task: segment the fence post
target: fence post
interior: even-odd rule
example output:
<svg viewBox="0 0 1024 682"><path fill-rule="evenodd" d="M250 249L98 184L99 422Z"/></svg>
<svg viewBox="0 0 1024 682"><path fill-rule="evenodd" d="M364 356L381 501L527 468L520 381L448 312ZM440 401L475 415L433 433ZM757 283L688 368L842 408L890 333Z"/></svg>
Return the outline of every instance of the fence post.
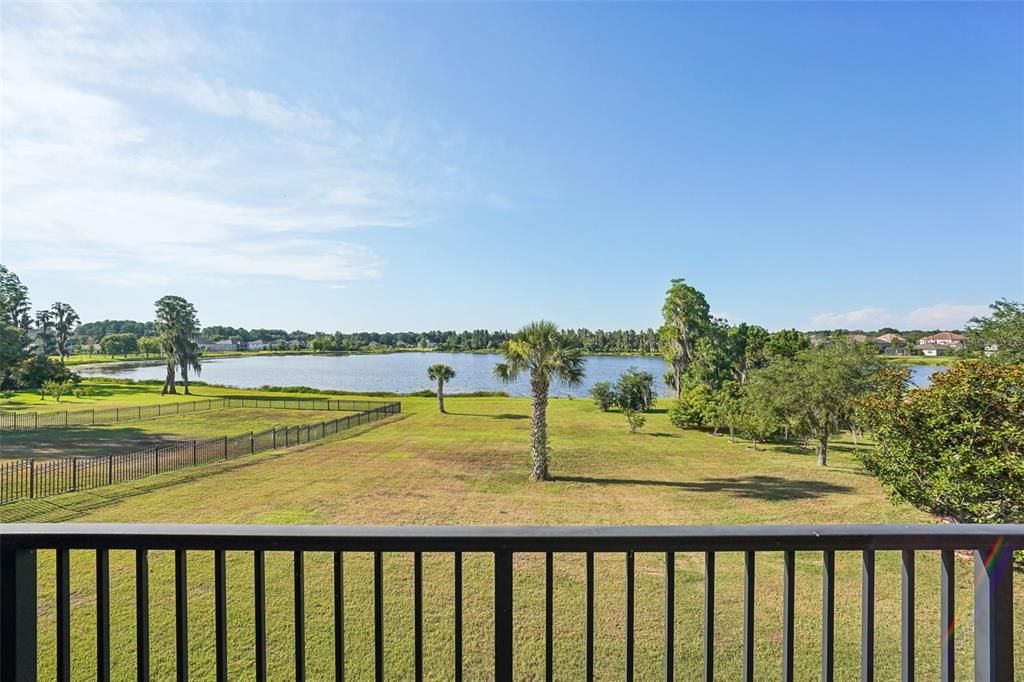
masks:
<svg viewBox="0 0 1024 682"><path fill-rule="evenodd" d="M113 468L112 455L108 455L108 485L113 483L112 482Z"/></svg>
<svg viewBox="0 0 1024 682"><path fill-rule="evenodd" d="M140 419L141 421L141 406L138 406L137 411L138 409L137 419Z"/></svg>
<svg viewBox="0 0 1024 682"><path fill-rule="evenodd" d="M29 484L30 498L34 498L35 484L35 459L30 460L30 469Z"/></svg>
<svg viewBox="0 0 1024 682"><path fill-rule="evenodd" d="M1013 548L1000 538L989 551L975 551L975 682L994 682L1014 679L1013 626Z"/></svg>
<svg viewBox="0 0 1024 682"><path fill-rule="evenodd" d="M120 408L118 407L119 408L115 408L115 422L119 422L119 418Z"/></svg>
<svg viewBox="0 0 1024 682"><path fill-rule="evenodd" d="M277 448L276 427L275 425L274 427L272 427L273 449Z"/></svg>
<svg viewBox="0 0 1024 682"><path fill-rule="evenodd" d="M4 546L0 551L0 575L4 576L0 584L0 679L36 681L37 667L37 593L36 554L35 550Z"/></svg>
<svg viewBox="0 0 1024 682"><path fill-rule="evenodd" d="M96 423L95 409L94 408L91 410L92 414L92 425L95 425Z"/></svg>
<svg viewBox="0 0 1024 682"><path fill-rule="evenodd" d="M226 460L228 456L228 437L226 434L224 437L224 459Z"/></svg>
<svg viewBox="0 0 1024 682"><path fill-rule="evenodd" d="M197 441L194 439L192 443L192 460L193 466L197 466Z"/></svg>
<svg viewBox="0 0 1024 682"><path fill-rule="evenodd" d="M285 427L285 448L289 447L289 427Z"/></svg>
<svg viewBox="0 0 1024 682"><path fill-rule="evenodd" d="M68 420L69 416L68 414L68 410L64 410L64 427L67 428L69 422Z"/></svg>
<svg viewBox="0 0 1024 682"><path fill-rule="evenodd" d="M254 433L252 430L250 433L250 454L254 454Z"/></svg>
<svg viewBox="0 0 1024 682"><path fill-rule="evenodd" d="M154 450L155 473L158 474L159 472L159 449L157 446Z"/></svg>
<svg viewBox="0 0 1024 682"><path fill-rule="evenodd" d="M38 412L34 412L34 428L38 429Z"/></svg>
<svg viewBox="0 0 1024 682"><path fill-rule="evenodd" d="M78 490L77 481L77 456L72 458L72 490Z"/></svg>

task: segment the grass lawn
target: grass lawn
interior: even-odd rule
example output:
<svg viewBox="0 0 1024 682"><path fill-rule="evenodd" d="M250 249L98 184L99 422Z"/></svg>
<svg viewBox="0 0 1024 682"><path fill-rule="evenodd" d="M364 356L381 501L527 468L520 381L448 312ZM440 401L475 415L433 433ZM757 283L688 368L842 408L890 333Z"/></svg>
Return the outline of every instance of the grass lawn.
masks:
<svg viewBox="0 0 1024 682"><path fill-rule="evenodd" d="M549 411L554 483L528 483L529 401L525 398L447 398L448 415L438 414L433 399L402 399L404 414L312 445L154 477L129 484L0 507L0 520L296 524L671 524L914 523L934 521L920 511L890 503L877 481L860 468L852 442L836 443L827 468L817 468L813 452L788 445L753 451L746 444L672 427L663 411L650 415L644 432L630 436L622 414L598 412L589 401L553 400ZM555 565L555 675L557 680L583 677L583 555L557 555ZM517 555L515 579L516 679L543 679L543 556ZM452 660L452 556L428 554L424 560L426 678L450 679ZM676 554L676 667L678 679L697 680L702 675L703 556ZM465 679L490 679L492 661L491 557L467 555L465 561ZM597 678L622 678L624 557L599 555L596 562ZM387 679L412 678L412 561L410 555L385 556ZM346 663L350 679L373 679L371 556L355 554L346 557ZM636 565L636 679L656 679L660 673L663 557L638 554ZM719 554L717 575L716 678L739 679L742 656L742 555ZM306 558L306 636L309 680L332 676L331 558L313 553ZM776 679L780 660L782 555L758 554L755 608L757 679ZM267 562L270 679L291 679L293 666L291 556L270 553ZM797 679L817 679L820 669L821 558L806 552L797 559ZM212 556L196 552L189 555L190 661L195 680L211 678L214 658ZM836 679L855 679L859 674L860 555L837 553ZM253 630L251 556L228 554L229 645L231 677L251 677ZM899 678L900 556L892 552L878 555L876 660L879 680ZM151 558L151 625L154 680L172 677L174 664L173 557L156 551ZM131 553L111 553L112 645L116 679L130 679L134 663L134 567ZM93 554L72 552L73 653L76 679L92 679L95 658ZM917 679L938 679L938 559L931 553L919 553L917 561ZM54 677L53 553L42 553L39 576L41 679ZM959 676L972 677L972 564L964 558L957 566ZM1018 665L1024 669L1024 617L1015 619ZM1024 576L1016 576L1016 613L1024 606Z"/></svg>
<svg viewBox="0 0 1024 682"><path fill-rule="evenodd" d="M901 365L920 365L947 366L953 364L958 358L955 356L938 356L934 357L924 356L918 356L883 356L883 359L889 363Z"/></svg>
<svg viewBox="0 0 1024 682"><path fill-rule="evenodd" d="M226 435L233 436L250 431L259 432L269 428L310 424L343 416L341 412L285 409L229 408L183 415L171 416L105 425L0 432L0 460L29 458L46 459L61 456L104 456L170 444L184 440L209 438Z"/></svg>

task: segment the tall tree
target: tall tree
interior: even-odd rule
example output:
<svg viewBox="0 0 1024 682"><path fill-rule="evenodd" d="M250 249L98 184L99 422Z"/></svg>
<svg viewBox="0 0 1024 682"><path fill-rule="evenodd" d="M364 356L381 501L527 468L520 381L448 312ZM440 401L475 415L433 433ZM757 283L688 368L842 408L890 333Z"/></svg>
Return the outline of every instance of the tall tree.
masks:
<svg viewBox="0 0 1024 682"><path fill-rule="evenodd" d="M810 347L810 342L805 334L795 329L784 329L771 334L766 342L764 350L769 359L775 359L782 358L791 359L795 357L797 353Z"/></svg>
<svg viewBox="0 0 1024 682"><path fill-rule="evenodd" d="M434 364L427 368L427 375L430 380L437 381L437 393L439 410L442 414L446 412L444 404L444 384L455 378L456 374L453 368L445 364Z"/></svg>
<svg viewBox="0 0 1024 682"><path fill-rule="evenodd" d="M762 400L771 400L781 422L790 423L801 433L817 440L818 464L825 467L830 436L842 428L850 426L856 401L872 389L874 377L883 365L876 350L868 344L852 344L842 340L835 340L826 346L804 350L797 354L793 360L778 360L755 372Z"/></svg>
<svg viewBox="0 0 1024 682"><path fill-rule="evenodd" d="M176 394L175 369L180 366L185 387L185 393L188 394L188 368L200 370L200 352L195 339L199 332L199 322L196 308L184 298L177 296L164 296L155 302L156 312L155 326L161 341L161 350L165 357L167 371L162 393Z"/></svg>
<svg viewBox="0 0 1024 682"><path fill-rule="evenodd" d="M683 279L673 279L662 309L664 322L659 332L659 336L662 353L671 370L670 375L678 399L681 394L683 383L683 375L694 358L697 340L710 323L709 306L703 293L691 286L687 285Z"/></svg>
<svg viewBox="0 0 1024 682"><path fill-rule="evenodd" d="M57 301L51 307L54 323L54 331L56 339L56 348L62 364L69 354L69 342L71 337L80 321L79 315L69 304Z"/></svg>
<svg viewBox="0 0 1024 682"><path fill-rule="evenodd" d="M0 308L3 312L7 322L13 326L26 331L31 328L32 322L30 313L31 305L27 288L20 280L16 274L0 264Z"/></svg>
<svg viewBox="0 0 1024 682"><path fill-rule="evenodd" d="M531 388L532 408L531 448L532 462L530 481L550 480L546 413L551 382L557 380L571 387L579 386L584 378L585 361L580 348L563 337L554 323L547 321L538 321L526 325L511 339L501 346L505 361L495 365L493 372L496 379L505 383L511 383L524 374L528 374Z"/></svg>
<svg viewBox="0 0 1024 682"><path fill-rule="evenodd" d="M35 350L39 355L48 356L56 350L57 346L55 338L54 319L51 310L41 310L36 312L35 319Z"/></svg>
<svg viewBox="0 0 1024 682"><path fill-rule="evenodd" d="M972 346L981 349L988 347L996 360L1009 364L1024 364L1024 303L1001 299L990 305L991 312L989 316L972 318L967 325L968 338Z"/></svg>

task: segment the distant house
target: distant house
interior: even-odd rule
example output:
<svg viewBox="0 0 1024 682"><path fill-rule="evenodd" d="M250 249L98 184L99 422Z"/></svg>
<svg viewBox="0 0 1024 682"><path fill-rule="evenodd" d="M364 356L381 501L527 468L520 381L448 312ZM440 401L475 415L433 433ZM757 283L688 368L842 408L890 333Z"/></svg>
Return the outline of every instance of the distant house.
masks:
<svg viewBox="0 0 1024 682"><path fill-rule="evenodd" d="M883 341L892 345L895 345L907 342L907 339L894 333L888 333L877 337L877 341Z"/></svg>
<svg viewBox="0 0 1024 682"><path fill-rule="evenodd" d="M198 346L205 352L215 353L216 352L233 352L239 350L239 342L229 339L214 341L210 341L201 337L197 341Z"/></svg>
<svg viewBox="0 0 1024 682"><path fill-rule="evenodd" d="M954 348L947 345L936 343L919 343L914 346L914 351L919 351L926 356L933 357L945 355L951 352Z"/></svg>
<svg viewBox="0 0 1024 682"><path fill-rule="evenodd" d="M247 343L247 350L252 351L258 351L263 350L270 346L271 342L266 341L262 340L252 340Z"/></svg>
<svg viewBox="0 0 1024 682"><path fill-rule="evenodd" d="M905 338L893 333L887 333L875 338L874 341L879 347L880 351L887 355L907 355L908 353L906 345L907 341Z"/></svg>
<svg viewBox="0 0 1024 682"><path fill-rule="evenodd" d="M288 341L287 345L289 349L296 350L301 349L306 347L305 341L294 339Z"/></svg>
<svg viewBox="0 0 1024 682"><path fill-rule="evenodd" d="M926 345L931 344L938 345L957 350L962 350L966 345L967 337L953 332L940 332L933 335L924 337L919 340L919 345Z"/></svg>
<svg viewBox="0 0 1024 682"><path fill-rule="evenodd" d="M852 343L864 343L868 341L868 337L862 333L855 333L847 335L847 340Z"/></svg>

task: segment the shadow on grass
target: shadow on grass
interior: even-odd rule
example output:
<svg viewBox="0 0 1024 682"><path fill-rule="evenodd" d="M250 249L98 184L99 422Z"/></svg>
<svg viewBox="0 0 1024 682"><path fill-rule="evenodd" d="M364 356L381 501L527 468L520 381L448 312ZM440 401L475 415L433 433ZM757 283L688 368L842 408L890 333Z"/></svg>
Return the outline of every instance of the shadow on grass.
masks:
<svg viewBox="0 0 1024 682"><path fill-rule="evenodd" d="M724 493L740 498L773 501L787 501L820 498L825 495L850 492L854 489L849 486L818 481L794 480L773 476L754 475L754 476L723 478L710 478L699 481L685 482L633 479L603 478L575 476L557 476L553 479L558 482L580 483L600 485L627 485L669 487L687 491L700 492L717 492Z"/></svg>
<svg viewBox="0 0 1024 682"><path fill-rule="evenodd" d="M652 432L645 435L653 437L666 438L676 438L680 436L677 434L665 432Z"/></svg>
<svg viewBox="0 0 1024 682"><path fill-rule="evenodd" d="M524 415L508 413L496 414L482 414L474 413L452 412L447 413L453 416L477 417L504 420L523 420L530 419L530 415Z"/></svg>
<svg viewBox="0 0 1024 682"><path fill-rule="evenodd" d="M817 456L817 448L812 446L788 445L782 445L769 443L773 451L777 452L802 456ZM870 448L865 445L855 446L851 444L840 443L834 444L829 443L828 452L830 454L837 452L848 453L854 453Z"/></svg>
<svg viewBox="0 0 1024 682"><path fill-rule="evenodd" d="M107 427L71 426L18 431L4 431L2 438L3 444L2 448L3 458L18 459L26 458L45 459L64 456L94 457L172 445L187 439L179 435L155 433L128 426Z"/></svg>

